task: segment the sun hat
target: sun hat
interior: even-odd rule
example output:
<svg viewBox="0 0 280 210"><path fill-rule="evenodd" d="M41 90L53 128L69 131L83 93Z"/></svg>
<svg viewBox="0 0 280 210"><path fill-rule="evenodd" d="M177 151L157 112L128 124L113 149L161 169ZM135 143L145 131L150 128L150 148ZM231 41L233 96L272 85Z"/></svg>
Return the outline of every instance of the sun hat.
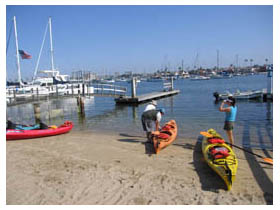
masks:
<svg viewBox="0 0 280 210"><path fill-rule="evenodd" d="M157 101L153 100L150 102L150 103L155 106L157 106Z"/></svg>

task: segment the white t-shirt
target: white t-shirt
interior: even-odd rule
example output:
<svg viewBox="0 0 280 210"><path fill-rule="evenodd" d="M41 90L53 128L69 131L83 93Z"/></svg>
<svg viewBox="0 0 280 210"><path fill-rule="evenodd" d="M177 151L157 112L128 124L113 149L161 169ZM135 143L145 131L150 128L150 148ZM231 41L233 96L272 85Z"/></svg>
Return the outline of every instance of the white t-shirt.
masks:
<svg viewBox="0 0 280 210"><path fill-rule="evenodd" d="M160 112L158 112L156 116L157 117L157 121L160 122L162 116Z"/></svg>
<svg viewBox="0 0 280 210"><path fill-rule="evenodd" d="M152 104L148 104L145 109L144 112L151 110L155 110L157 108Z"/></svg>

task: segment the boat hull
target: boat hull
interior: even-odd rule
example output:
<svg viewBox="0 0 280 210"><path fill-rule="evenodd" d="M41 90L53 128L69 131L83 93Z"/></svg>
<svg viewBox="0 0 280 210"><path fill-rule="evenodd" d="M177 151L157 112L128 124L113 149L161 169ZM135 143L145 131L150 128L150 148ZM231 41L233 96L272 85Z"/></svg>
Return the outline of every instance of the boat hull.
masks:
<svg viewBox="0 0 280 210"><path fill-rule="evenodd" d="M214 93L214 98L215 96L216 100L224 100L228 98L230 96L231 96L238 100L246 100L261 99L263 96L263 92L261 91L250 91L246 92L243 92L231 94L229 93L217 94L219 93Z"/></svg>
<svg viewBox="0 0 280 210"><path fill-rule="evenodd" d="M176 139L177 135L177 125L175 121L176 120L171 120L165 124L162 129L159 133L153 132L153 144L155 151L156 155L157 154L163 149L169 145ZM169 136L169 137L165 139L162 139L160 134L170 135ZM167 126L171 128L169 129L164 131L164 127L166 127Z"/></svg>
<svg viewBox="0 0 280 210"><path fill-rule="evenodd" d="M209 78L211 77L199 76L195 76L197 77L193 77L189 80L194 81L207 80L211 79Z"/></svg>
<svg viewBox="0 0 280 210"><path fill-rule="evenodd" d="M216 143L212 144L208 142L208 138L204 137L202 141L202 151L204 158L207 163L222 179L226 185L228 191L232 188L232 185L235 180L236 174L237 173L238 161L236 156L234 152L231 147L224 143ZM229 156L225 158L221 158L214 161L210 153L210 149L214 147L215 146L222 147L226 148L229 152Z"/></svg>
<svg viewBox="0 0 280 210"><path fill-rule="evenodd" d="M10 129L6 130L6 140L16 140L27 139L44 137L58 135L66 133L70 131L73 127L73 123L69 121L65 121L65 123L56 128L43 129L37 130L20 130Z"/></svg>

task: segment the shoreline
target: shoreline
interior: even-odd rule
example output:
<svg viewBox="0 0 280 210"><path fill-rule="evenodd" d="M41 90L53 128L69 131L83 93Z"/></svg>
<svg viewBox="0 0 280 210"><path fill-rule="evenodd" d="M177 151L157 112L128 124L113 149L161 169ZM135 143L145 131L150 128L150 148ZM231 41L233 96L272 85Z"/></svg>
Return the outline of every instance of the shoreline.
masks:
<svg viewBox="0 0 280 210"><path fill-rule="evenodd" d="M6 193L7 205L20 204L85 204L100 204L113 205L120 204L147 205L167 205L187 204L196 205L227 204L231 205L246 204L258 205L273 204L273 166L267 164L255 156L246 154L240 150L235 150L239 163L236 179L231 191L227 191L223 181L214 173L203 159L200 144L191 140L187 143L175 142L157 155L153 154L152 144L145 144L145 137L137 134L133 135L112 132L108 133L81 131L72 131L68 134L36 139L13 141L6 141L6 169ZM265 156L260 150L254 150L255 153ZM273 152L268 151L272 157Z"/></svg>

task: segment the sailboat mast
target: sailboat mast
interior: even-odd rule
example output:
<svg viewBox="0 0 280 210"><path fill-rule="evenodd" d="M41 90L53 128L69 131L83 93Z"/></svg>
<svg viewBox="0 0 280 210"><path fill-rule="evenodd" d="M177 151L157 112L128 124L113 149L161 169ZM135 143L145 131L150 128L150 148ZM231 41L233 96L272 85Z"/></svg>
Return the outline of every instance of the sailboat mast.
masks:
<svg viewBox="0 0 280 210"><path fill-rule="evenodd" d="M240 67L239 66L239 55L237 53L236 58L236 68Z"/></svg>
<svg viewBox="0 0 280 210"><path fill-rule="evenodd" d="M55 71L54 66L54 53L53 49L52 36L52 30L51 21L51 17L49 17L49 27L50 39L50 43L51 47L50 45L51 49L51 61L53 76L52 74L53 78L55 76L54 73L54 69Z"/></svg>
<svg viewBox="0 0 280 210"><path fill-rule="evenodd" d="M17 64L18 76L18 80L21 87L23 85L21 79L20 65L19 54L18 42L17 31L16 22L16 18L15 15L13 19L14 23L14 31L15 35L16 51Z"/></svg>
<svg viewBox="0 0 280 210"><path fill-rule="evenodd" d="M219 70L219 50L217 50L217 70Z"/></svg>
<svg viewBox="0 0 280 210"><path fill-rule="evenodd" d="M48 29L49 23L48 24L47 22L46 27L42 43L40 50L38 59L36 65L33 77L32 84L33 84L36 78L39 65L40 58L41 56L45 41Z"/></svg>

